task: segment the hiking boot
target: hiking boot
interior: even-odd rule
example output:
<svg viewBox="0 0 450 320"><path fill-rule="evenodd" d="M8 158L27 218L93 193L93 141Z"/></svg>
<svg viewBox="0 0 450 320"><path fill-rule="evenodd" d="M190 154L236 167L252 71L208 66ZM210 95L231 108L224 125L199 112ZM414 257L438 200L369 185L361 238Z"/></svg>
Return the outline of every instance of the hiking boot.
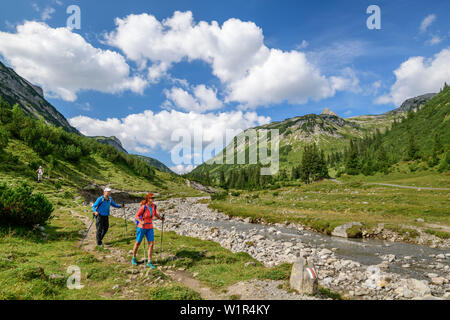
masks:
<svg viewBox="0 0 450 320"><path fill-rule="evenodd" d="M154 267L153 264L150 262L149 262L145 265L148 267L152 269L155 269L155 265Z"/></svg>
<svg viewBox="0 0 450 320"><path fill-rule="evenodd" d="M133 266L137 266L138 263L137 262L136 257L133 257L131 261L131 262Z"/></svg>

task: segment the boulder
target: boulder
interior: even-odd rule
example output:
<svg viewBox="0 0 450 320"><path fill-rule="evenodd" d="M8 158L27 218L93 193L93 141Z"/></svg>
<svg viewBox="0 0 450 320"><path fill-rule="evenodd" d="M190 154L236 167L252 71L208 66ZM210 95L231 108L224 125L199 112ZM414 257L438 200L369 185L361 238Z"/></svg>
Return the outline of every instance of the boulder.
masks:
<svg viewBox="0 0 450 320"><path fill-rule="evenodd" d="M431 279L431 283L435 285L442 285L446 283L447 281L447 279L442 277L434 277Z"/></svg>
<svg viewBox="0 0 450 320"><path fill-rule="evenodd" d="M333 236L337 237L348 238L347 230L352 227L355 226L361 226L363 225L359 222L351 222L337 227L333 230L332 235Z"/></svg>
<svg viewBox="0 0 450 320"><path fill-rule="evenodd" d="M429 287L426 283L425 281L422 281L414 279L404 279L400 281L399 286L396 290L397 294L401 293L405 293L407 292L409 294L403 294L404 298L423 297L431 294L431 291Z"/></svg>
<svg viewBox="0 0 450 320"><path fill-rule="evenodd" d="M300 257L293 265L290 278L290 287L298 292L298 293L302 294L315 295L318 291L318 275L316 270L311 262L302 257Z"/></svg>
<svg viewBox="0 0 450 320"><path fill-rule="evenodd" d="M364 283L364 286L371 289L376 289L382 286L379 285L382 281L380 268L378 266L372 265L374 266L369 266L366 271L367 279Z"/></svg>

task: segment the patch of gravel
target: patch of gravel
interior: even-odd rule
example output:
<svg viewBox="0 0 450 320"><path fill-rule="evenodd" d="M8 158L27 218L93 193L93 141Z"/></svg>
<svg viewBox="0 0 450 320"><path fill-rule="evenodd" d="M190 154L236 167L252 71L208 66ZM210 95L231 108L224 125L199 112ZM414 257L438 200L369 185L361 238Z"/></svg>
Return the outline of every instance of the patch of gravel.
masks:
<svg viewBox="0 0 450 320"><path fill-rule="evenodd" d="M283 289L284 281L266 280L262 280L255 279L248 281L243 281L229 287L227 293L228 297L234 296L241 300L317 300L321 298L316 297L300 295L294 292L291 293Z"/></svg>

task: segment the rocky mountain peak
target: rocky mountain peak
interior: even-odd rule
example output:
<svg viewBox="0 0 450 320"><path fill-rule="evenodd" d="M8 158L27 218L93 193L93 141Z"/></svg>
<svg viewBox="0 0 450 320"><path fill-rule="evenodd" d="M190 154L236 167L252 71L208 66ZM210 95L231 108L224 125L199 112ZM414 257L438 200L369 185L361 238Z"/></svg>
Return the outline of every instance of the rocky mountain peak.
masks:
<svg viewBox="0 0 450 320"><path fill-rule="evenodd" d="M398 113L407 112L412 109L413 110L419 109L427 102L433 98L438 94L436 93L430 93L422 95L412 98L408 99L402 103L402 105L398 108L386 113Z"/></svg>
<svg viewBox="0 0 450 320"><path fill-rule="evenodd" d="M338 115L329 109L327 108L325 108L321 114L322 115L329 115L338 117Z"/></svg>
<svg viewBox="0 0 450 320"><path fill-rule="evenodd" d="M42 88L21 77L13 69L6 66L0 61L0 97L11 105L18 104L18 106L24 110L26 114L36 118L42 117L46 123L60 127L69 132L79 133L78 130L71 126L65 117L53 106L49 102L45 100Z"/></svg>

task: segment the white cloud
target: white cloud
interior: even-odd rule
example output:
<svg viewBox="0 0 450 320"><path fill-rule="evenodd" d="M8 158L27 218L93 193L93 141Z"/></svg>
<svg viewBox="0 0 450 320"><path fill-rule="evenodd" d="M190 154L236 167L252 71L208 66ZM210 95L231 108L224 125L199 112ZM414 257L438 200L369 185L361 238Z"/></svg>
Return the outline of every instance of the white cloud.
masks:
<svg viewBox="0 0 450 320"><path fill-rule="evenodd" d="M371 51L368 49L369 45L365 41L353 40L349 40L345 41L338 41L334 42L323 48L306 52L308 60L317 66L324 67L328 70L333 69L341 70L343 66L350 64L357 58L366 54Z"/></svg>
<svg viewBox="0 0 450 320"><path fill-rule="evenodd" d="M166 104L166 108L172 105L176 108L180 108L187 111L191 111L202 112L214 110L219 109L224 105L217 97L217 92L215 89L209 88L204 85L198 85L193 88L193 93L192 95L185 90L177 87L174 87L169 90L163 90L168 100L169 98L168 104Z"/></svg>
<svg viewBox="0 0 450 320"><path fill-rule="evenodd" d="M428 40L427 39L426 44L430 45L434 45L438 44L442 42L442 38L438 37L440 36L435 35L431 37L432 38Z"/></svg>
<svg viewBox="0 0 450 320"><path fill-rule="evenodd" d="M174 146L178 144L178 141L171 141L171 137L173 132L178 129L186 129L193 137L196 130L202 129L204 134L204 144L210 143L216 139L224 137L226 130L242 131L248 128L265 124L270 122L270 118L257 115L255 112L250 112L234 111L215 114L211 113L203 114L192 112L186 113L173 110L168 111L164 110L157 113L148 110L138 114L131 114L122 119L110 118L103 120L94 119L84 116L80 116L69 119L70 124L80 130L81 133L90 136L117 136L121 141L125 149L132 151L141 152L143 147L149 150L160 147L164 150L171 150ZM193 152L200 153L200 150L193 150Z"/></svg>
<svg viewBox="0 0 450 320"><path fill-rule="evenodd" d="M426 31L431 24L436 20L436 16L435 14L431 14L424 18L425 19L421 22L420 29L420 30L422 33Z"/></svg>
<svg viewBox="0 0 450 320"><path fill-rule="evenodd" d="M55 9L52 7L47 6L42 12L41 11L41 9L38 5L37 3L32 3L32 6L35 11L38 12L41 12L41 19L41 20L45 21L51 19L52 15L55 13ZM56 2L56 4L61 5L60 3Z"/></svg>
<svg viewBox="0 0 450 320"><path fill-rule="evenodd" d="M192 165L185 165L187 166L182 165L178 165L176 166L170 167L171 170L176 173L181 174L189 173L190 172L196 168L196 166Z"/></svg>
<svg viewBox="0 0 450 320"><path fill-rule="evenodd" d="M309 44L306 40L302 40L302 42L298 45L296 47L297 50L299 50L307 48L309 45Z"/></svg>
<svg viewBox="0 0 450 320"><path fill-rule="evenodd" d="M173 16L160 22L150 14L130 15L122 19L116 18L116 30L106 35L106 41L109 45L119 48L130 59L136 61L141 68L149 67L149 78L155 81L165 75L172 65L184 61L201 60L211 65L213 74L224 84L227 102L237 102L253 107L287 101L294 103L304 103L311 99L318 100L334 95L336 89L333 84L316 66L309 62L304 53L297 51L287 52L265 46L262 29L252 22L245 22L233 18L226 21L220 26L216 21L209 22L203 21L195 23L191 12L176 12Z"/></svg>
<svg viewBox="0 0 450 320"><path fill-rule="evenodd" d="M130 76L130 69L123 56L116 52L98 49L87 43L83 37L65 28L52 28L44 23L27 21L23 25L19 25L15 33L0 32L0 52L8 63L22 76L34 83L41 85L47 94L69 101L75 101L80 90L95 90L108 93L116 93L128 90L141 94L147 85L147 81L137 76Z"/></svg>
<svg viewBox="0 0 450 320"><path fill-rule="evenodd" d="M55 9L51 7L47 7L42 11L41 15L41 19L44 21L51 19L51 18L54 12L55 14Z"/></svg>
<svg viewBox="0 0 450 320"><path fill-rule="evenodd" d="M334 90L341 91L350 91L356 93L361 92L362 89L360 88L359 84L359 80L357 76L355 71L351 68L347 67L348 68L344 68L341 72L341 76L339 77L332 76L330 79Z"/></svg>
<svg viewBox="0 0 450 320"><path fill-rule="evenodd" d="M378 81L375 81L369 86L364 89L366 95L371 95L375 96L379 94L378 93L383 84L381 80L376 80Z"/></svg>
<svg viewBox="0 0 450 320"><path fill-rule="evenodd" d="M427 59L423 57L412 57L401 64L399 68L394 71L396 78L396 82L391 88L389 94L379 97L375 102L381 104L393 103L398 106L407 99L413 97L423 94L434 92L438 92L445 82L450 82L450 48L446 48L431 58Z"/></svg>

